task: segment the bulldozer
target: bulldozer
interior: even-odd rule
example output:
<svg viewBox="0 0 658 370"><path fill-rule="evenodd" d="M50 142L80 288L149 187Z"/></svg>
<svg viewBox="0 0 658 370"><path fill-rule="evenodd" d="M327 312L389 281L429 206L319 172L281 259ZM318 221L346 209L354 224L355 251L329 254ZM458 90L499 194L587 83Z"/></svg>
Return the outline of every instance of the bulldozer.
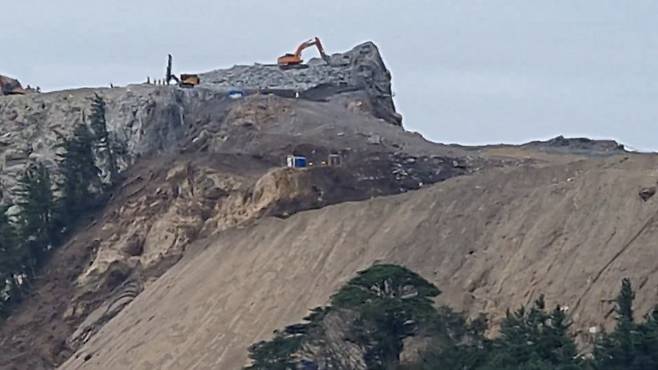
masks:
<svg viewBox="0 0 658 370"><path fill-rule="evenodd" d="M277 63L280 67L284 69L291 68L302 68L307 67L303 63L302 52L309 47L316 46L322 58L325 62L329 63L329 56L326 54L322 44L319 38L315 37L304 42L299 45L294 53L287 53L281 56L277 59Z"/></svg>

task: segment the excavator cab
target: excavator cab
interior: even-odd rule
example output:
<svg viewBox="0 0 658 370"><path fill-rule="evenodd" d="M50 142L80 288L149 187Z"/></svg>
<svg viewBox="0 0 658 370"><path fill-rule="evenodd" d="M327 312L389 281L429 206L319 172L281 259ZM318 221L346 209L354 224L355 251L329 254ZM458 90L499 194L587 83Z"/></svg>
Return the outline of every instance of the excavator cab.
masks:
<svg viewBox="0 0 658 370"><path fill-rule="evenodd" d="M287 53L277 59L277 63L280 67L284 69L289 68L303 68L308 66L303 65L302 52L307 48L314 46L316 46L322 58L325 62L329 63L329 56L326 54L322 44L319 38L315 36L315 38L304 42L299 45L294 53Z"/></svg>

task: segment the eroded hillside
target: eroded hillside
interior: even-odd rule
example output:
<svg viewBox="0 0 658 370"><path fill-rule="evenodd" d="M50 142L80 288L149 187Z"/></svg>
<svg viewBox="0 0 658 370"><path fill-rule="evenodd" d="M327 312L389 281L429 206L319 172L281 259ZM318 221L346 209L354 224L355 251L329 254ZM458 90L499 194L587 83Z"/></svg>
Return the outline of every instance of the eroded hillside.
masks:
<svg viewBox="0 0 658 370"><path fill-rule="evenodd" d="M656 186L658 158L654 156L627 155L538 168L526 167L488 171L479 175L455 178L416 192L339 205L303 212L286 219L267 218L245 228L235 229L195 244L191 253L159 279L61 368L70 369L158 368L163 369L238 369L245 363L247 345L269 337L273 330L300 321L310 308L326 304L332 293L360 270L380 261L412 267L443 290L440 301L474 314L484 311L499 319L506 309L530 302L543 292L550 304L568 304L577 331L586 337L587 328L603 324L599 318L611 316L612 302L621 278L628 275L638 287L637 314L644 314L655 304L658 282L655 242L658 230L658 198L643 199L637 194L643 186Z"/></svg>
<svg viewBox="0 0 658 370"><path fill-rule="evenodd" d="M30 163L41 162L58 175L57 155L62 138L70 136L74 126L87 122L92 100L97 97L106 102L106 120L120 172L120 181L108 191L106 206L83 219L69 241L57 249L39 279L33 283L29 294L0 328L2 348L10 348L0 358L2 366L10 368L51 368L62 362L182 256L192 242L267 216L286 217L299 211L417 189L445 179L478 171L485 166L506 166L506 160L483 157L460 148L437 145L399 127L400 120L394 109L390 94L390 76L374 44L366 43L344 54L334 55L332 65L312 65L304 70L279 71L276 67L262 66L211 72L209 76L227 76L233 87L206 77L202 86L192 89L144 84L112 89L84 89L23 96L12 96L0 98L0 115L2 202L10 207L15 200L17 178ZM284 168L285 156L290 154L303 155L316 165L303 171ZM324 166L330 153L340 158L340 166ZM109 174L109 164L96 158L102 174ZM244 95L237 100L229 92L240 88ZM15 214L19 209L12 205L8 213ZM286 76L284 85L277 81Z"/></svg>
<svg viewBox="0 0 658 370"><path fill-rule="evenodd" d="M57 172L57 143L88 117L90 100L97 95L106 101L108 129L117 149L120 181L108 191L106 205L86 216L64 244L58 248L22 303L0 327L0 367L11 369L51 369L68 360L62 368L199 368L240 368L246 357L246 345L268 336L273 329L299 320L310 307L326 303L333 290L360 269L381 260L404 264L428 277L445 292L441 299L470 313L485 311L496 317L510 305L525 303L541 291L557 302L572 303L579 330L596 324L618 279L626 274L639 279L641 296L648 296L654 276L649 247L657 201L637 194L656 186L656 156L628 154L617 143L558 138L523 146L465 147L436 144L403 129L392 100L389 74L374 43L364 43L345 53L332 55L328 64L314 59L306 69L284 71L269 65L240 66L202 74L202 84L194 89L144 84L112 89L86 89L0 98L0 178L3 184L2 203L9 205L14 201L16 178L30 162L41 161ZM314 166L302 169L284 168L288 154L304 155ZM340 166L325 165L330 154L340 157ZM107 164L98 159L97 166L107 174Z"/></svg>

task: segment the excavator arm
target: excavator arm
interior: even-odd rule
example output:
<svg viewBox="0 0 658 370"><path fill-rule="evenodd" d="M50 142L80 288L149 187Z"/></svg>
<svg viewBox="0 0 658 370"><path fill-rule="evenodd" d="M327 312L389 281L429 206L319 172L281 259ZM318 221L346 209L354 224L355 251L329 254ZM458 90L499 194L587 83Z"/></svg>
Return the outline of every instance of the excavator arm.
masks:
<svg viewBox="0 0 658 370"><path fill-rule="evenodd" d="M303 62L302 56L302 52L309 47L316 46L322 58L327 62L329 61L329 58L325 51L319 38L315 37L314 39L307 40L299 45L293 55L289 53L282 56L277 59L278 64L284 66L297 65Z"/></svg>
<svg viewBox="0 0 658 370"><path fill-rule="evenodd" d="M297 48L294 54L296 57L301 58L301 57L303 50L312 46L316 43L314 39L310 39L300 44Z"/></svg>
<svg viewBox="0 0 658 370"><path fill-rule="evenodd" d="M326 53L322 44L319 38L317 37L315 37L315 45L317 48L323 60L327 63L329 63L329 57Z"/></svg>

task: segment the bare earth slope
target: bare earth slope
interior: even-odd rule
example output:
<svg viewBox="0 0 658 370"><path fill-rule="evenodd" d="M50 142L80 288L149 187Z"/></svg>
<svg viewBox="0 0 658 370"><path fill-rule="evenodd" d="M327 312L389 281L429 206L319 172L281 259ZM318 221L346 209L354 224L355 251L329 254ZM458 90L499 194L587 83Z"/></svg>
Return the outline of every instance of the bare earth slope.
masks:
<svg viewBox="0 0 658 370"><path fill-rule="evenodd" d="M344 54L334 54L332 64L286 71L270 66L254 66L210 73L217 78L217 83L208 78L202 86L192 89L144 84L112 89L81 89L40 94L0 97L0 203L10 205L14 202L16 179L31 161L41 161L57 173L56 153L60 135L69 136L73 127L89 118L90 100L97 94L107 103L106 118L111 139L116 146L122 178L110 192L108 204L82 220L66 244L58 247L39 279L33 282L27 295L0 326L0 369L53 369L64 361L183 255L193 241L271 215L287 215L332 204L409 191L456 176L477 172L487 166L505 166L505 160L482 157L479 152L433 143L400 127L390 94L390 76L374 44L365 43ZM307 172L281 168L288 154L304 155L316 165ZM230 97L223 76L247 94L238 100ZM340 155L341 167L319 166L331 153ZM107 175L108 164L97 159L97 166ZM526 161L510 158L509 163ZM9 211L20 211L14 204Z"/></svg>
<svg viewBox="0 0 658 370"><path fill-rule="evenodd" d="M284 70L272 65L237 66L202 74L202 84L192 89L145 84L106 89L83 89L0 98L0 204L13 205L17 178L31 161L42 161L57 174L57 143L89 115L90 99L99 94L107 104L106 119L122 173L103 207L87 214L58 248L23 300L0 325L0 369L50 370L67 361L63 368L139 369L238 368L245 362L247 345L286 323L299 321L309 307L325 303L334 289L360 269L381 260L402 263L436 282L446 292L440 300L473 313L484 311L497 317L507 306L525 303L540 292L571 306L579 330L598 324L593 320L610 311L608 300L622 275L634 277L643 310L656 301L656 271L651 246L656 208L656 156L628 154L617 142L559 138L520 146L466 147L434 143L403 129L392 99L389 73L374 43L364 43L325 62L311 59L307 68ZM288 154L305 155L315 166L303 170L282 168ZM323 166L331 153L342 159L339 167ZM107 176L109 165L97 157L97 165ZM236 99L235 89L245 93ZM9 213L20 211L14 204Z"/></svg>
<svg viewBox="0 0 658 370"><path fill-rule="evenodd" d="M329 296L357 271L377 262L399 263L419 272L445 290L439 301L473 313L485 311L499 317L506 308L526 303L543 292L550 304L567 303L579 330L601 324L598 319L610 313L612 299L622 277L629 276L638 288L637 314L645 313L658 297L658 261L655 257L658 234L658 196L644 201L637 194L642 187L655 185L658 178L658 157L647 155L620 155L599 159L590 159L560 165L491 170L477 175L455 178L419 191L358 202L342 204L296 214L287 219L265 218L250 226L238 228L196 244L193 251L146 290L60 368L65 369L238 369L245 363L247 345L270 335L272 330L300 320L309 308L327 303Z"/></svg>

